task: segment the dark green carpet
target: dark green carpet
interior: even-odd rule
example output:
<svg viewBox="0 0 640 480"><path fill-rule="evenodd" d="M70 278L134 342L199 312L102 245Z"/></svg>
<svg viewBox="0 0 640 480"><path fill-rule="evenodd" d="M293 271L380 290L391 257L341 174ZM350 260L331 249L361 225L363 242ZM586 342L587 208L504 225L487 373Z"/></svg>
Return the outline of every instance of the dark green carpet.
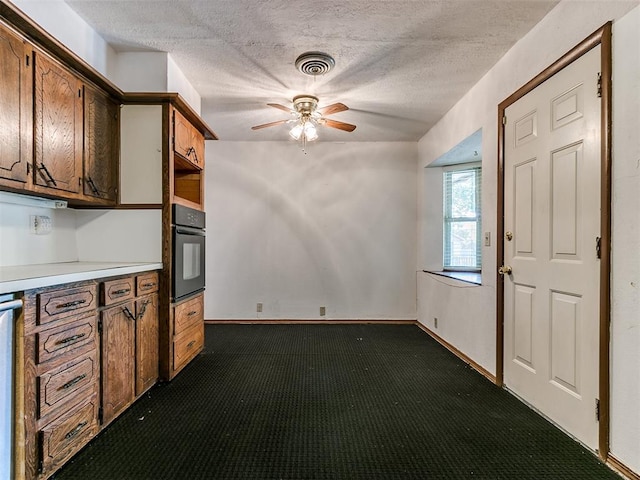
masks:
<svg viewBox="0 0 640 480"><path fill-rule="evenodd" d="M156 386L53 477L57 480L82 479L420 479L620 479L583 448L503 390L499 389L443 348L415 326L367 325L207 325L205 351L171 383Z"/></svg>

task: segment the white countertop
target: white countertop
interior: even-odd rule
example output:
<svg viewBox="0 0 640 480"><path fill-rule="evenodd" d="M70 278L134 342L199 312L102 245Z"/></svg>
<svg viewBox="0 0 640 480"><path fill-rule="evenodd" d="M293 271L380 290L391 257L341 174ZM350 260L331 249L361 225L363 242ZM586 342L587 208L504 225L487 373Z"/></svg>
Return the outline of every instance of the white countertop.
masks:
<svg viewBox="0 0 640 480"><path fill-rule="evenodd" d="M43 287L79 281L136 273L153 270L162 269L162 263L134 263L128 262L124 263L100 262L68 262L48 264L0 267L0 294L18 292Z"/></svg>

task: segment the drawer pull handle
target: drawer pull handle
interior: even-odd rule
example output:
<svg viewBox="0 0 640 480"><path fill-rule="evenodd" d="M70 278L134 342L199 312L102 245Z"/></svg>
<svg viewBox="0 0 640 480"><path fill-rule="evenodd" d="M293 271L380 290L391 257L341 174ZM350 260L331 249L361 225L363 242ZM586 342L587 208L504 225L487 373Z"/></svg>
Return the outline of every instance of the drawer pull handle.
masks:
<svg viewBox="0 0 640 480"><path fill-rule="evenodd" d="M99 197L101 196L101 194L96 185L94 181L90 176L87 177L87 182L95 195Z"/></svg>
<svg viewBox="0 0 640 480"><path fill-rule="evenodd" d="M84 333L80 334L77 334L70 337L68 337L57 342L57 344L65 344L73 342L87 335Z"/></svg>
<svg viewBox="0 0 640 480"><path fill-rule="evenodd" d="M78 300L65 303L57 305L56 309L57 308L59 309L75 307L86 303L88 301L85 299L80 299L82 300Z"/></svg>
<svg viewBox="0 0 640 480"><path fill-rule="evenodd" d="M113 291L112 294L115 295L121 295L129 293L132 290L129 288L124 288L126 289L121 289Z"/></svg>
<svg viewBox="0 0 640 480"><path fill-rule="evenodd" d="M145 300L142 304L140 311L136 319L137 320L144 317L146 310L147 306L151 303L151 300Z"/></svg>
<svg viewBox="0 0 640 480"><path fill-rule="evenodd" d="M89 422L85 421L80 423L75 427L75 428L67 433L64 438L67 440L71 439L78 435L81 431L88 423Z"/></svg>
<svg viewBox="0 0 640 480"><path fill-rule="evenodd" d="M189 349L197 342L194 340L192 340L187 346L188 350Z"/></svg>
<svg viewBox="0 0 640 480"><path fill-rule="evenodd" d="M61 389L68 389L70 388L88 376L85 374L83 374L76 377L63 385L62 385Z"/></svg>
<svg viewBox="0 0 640 480"><path fill-rule="evenodd" d="M193 154L195 163L199 163L196 150L193 146L191 146L186 150L186 154L187 158L190 158L191 154Z"/></svg>
<svg viewBox="0 0 640 480"><path fill-rule="evenodd" d="M193 316L193 315L197 314L197 311L191 311L186 315L189 317Z"/></svg>
<svg viewBox="0 0 640 480"><path fill-rule="evenodd" d="M135 321L136 319L136 318L128 308L127 306L124 306L123 309L124 312L127 317L131 320Z"/></svg>
<svg viewBox="0 0 640 480"><path fill-rule="evenodd" d="M145 283L140 286L143 288L151 288L156 286L156 283L154 282L150 283Z"/></svg>
<svg viewBox="0 0 640 480"><path fill-rule="evenodd" d="M47 168L44 163L41 162L40 165L40 170L44 171L46 175L49 178L45 178L46 183L47 182L50 182L55 186L57 187L57 184L55 180Z"/></svg>

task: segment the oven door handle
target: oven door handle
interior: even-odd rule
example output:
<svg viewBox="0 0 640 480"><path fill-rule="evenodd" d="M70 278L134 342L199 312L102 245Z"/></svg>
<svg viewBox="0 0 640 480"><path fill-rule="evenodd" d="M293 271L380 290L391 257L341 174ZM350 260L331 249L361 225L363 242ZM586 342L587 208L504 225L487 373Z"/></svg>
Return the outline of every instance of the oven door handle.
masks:
<svg viewBox="0 0 640 480"><path fill-rule="evenodd" d="M190 235L205 236L205 230L190 227L180 226L176 226L175 229L176 233L181 234Z"/></svg>

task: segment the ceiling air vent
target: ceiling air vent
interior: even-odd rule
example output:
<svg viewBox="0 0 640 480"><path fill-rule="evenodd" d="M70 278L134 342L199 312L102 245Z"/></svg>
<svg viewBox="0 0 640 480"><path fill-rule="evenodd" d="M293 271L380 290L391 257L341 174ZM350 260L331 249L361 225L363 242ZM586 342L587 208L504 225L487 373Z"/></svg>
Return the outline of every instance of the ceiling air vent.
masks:
<svg viewBox="0 0 640 480"><path fill-rule="evenodd" d="M296 67L301 73L312 76L322 75L328 73L335 65L334 59L329 55L322 52L313 51L311 52L306 52L302 54L296 59L295 64Z"/></svg>

